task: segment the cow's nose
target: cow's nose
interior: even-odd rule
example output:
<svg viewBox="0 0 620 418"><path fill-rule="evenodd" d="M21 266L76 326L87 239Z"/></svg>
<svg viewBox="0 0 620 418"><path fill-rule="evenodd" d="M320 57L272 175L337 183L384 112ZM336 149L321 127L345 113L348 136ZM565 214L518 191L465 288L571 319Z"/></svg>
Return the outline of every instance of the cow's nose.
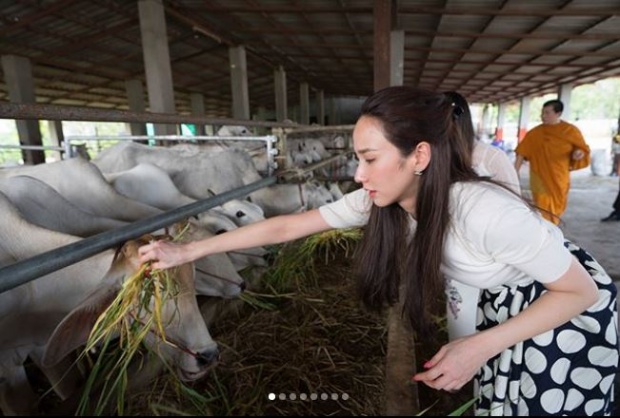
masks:
<svg viewBox="0 0 620 418"><path fill-rule="evenodd" d="M196 357L197 361L200 366L206 366L214 363L218 361L220 354L218 348L213 348L215 349L206 350L197 354Z"/></svg>

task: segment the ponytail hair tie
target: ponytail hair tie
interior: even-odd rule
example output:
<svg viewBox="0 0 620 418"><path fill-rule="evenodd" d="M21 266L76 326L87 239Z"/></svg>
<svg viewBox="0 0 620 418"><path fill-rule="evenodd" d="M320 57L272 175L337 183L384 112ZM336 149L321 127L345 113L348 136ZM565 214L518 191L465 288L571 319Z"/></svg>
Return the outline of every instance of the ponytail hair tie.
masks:
<svg viewBox="0 0 620 418"><path fill-rule="evenodd" d="M455 119L458 119L462 114L463 116L464 111L463 107L454 103L452 103L453 111L453 115Z"/></svg>

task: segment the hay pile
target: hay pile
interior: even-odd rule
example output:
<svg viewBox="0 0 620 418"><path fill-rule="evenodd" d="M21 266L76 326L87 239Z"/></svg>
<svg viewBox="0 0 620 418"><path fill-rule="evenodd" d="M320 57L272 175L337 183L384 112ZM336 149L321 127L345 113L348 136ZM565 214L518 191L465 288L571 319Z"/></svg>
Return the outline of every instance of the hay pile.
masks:
<svg viewBox="0 0 620 418"><path fill-rule="evenodd" d="M352 255L361 232L353 230L330 232L272 249L276 261L242 299L225 301L200 297L213 339L220 345L221 359L205 378L191 384L182 384L171 374L163 375L144 392L126 394L123 415L382 415L384 410L384 389L387 334L385 316L369 313L359 304L352 276ZM470 389L456 396L419 387L421 409L430 408L424 415L448 415L469 400ZM418 360L425 358L436 349L419 344L417 355Z"/></svg>
<svg viewBox="0 0 620 418"><path fill-rule="evenodd" d="M218 302L217 308L208 300L209 310L220 312L209 329L221 348L221 362L203 379L188 386L182 386L171 377L162 378L149 392L133 397L126 411L133 415L381 415L384 407L384 371L387 337L384 317L365 311L358 303L351 274L352 251L359 236L359 231L331 232L278 248L275 264L254 288L254 299L261 301L261 305L240 301ZM421 391L421 406L433 408L425 414L433 415L450 413L467 399L432 391Z"/></svg>

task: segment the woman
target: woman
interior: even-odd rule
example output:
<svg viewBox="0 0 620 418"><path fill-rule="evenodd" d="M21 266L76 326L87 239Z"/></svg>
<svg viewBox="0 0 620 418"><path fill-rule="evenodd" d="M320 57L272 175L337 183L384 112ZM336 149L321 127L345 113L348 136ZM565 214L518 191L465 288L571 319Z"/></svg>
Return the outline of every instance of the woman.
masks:
<svg viewBox="0 0 620 418"><path fill-rule="evenodd" d="M583 415L610 414L614 378L618 364L618 340L616 326L616 288L600 266L580 248L565 241L559 229L544 219L515 194L490 180L478 176L471 167L471 153L458 128L456 120L462 112L447 96L409 87L388 87L366 99L353 133L355 151L360 161L354 179L364 187L318 209L299 214L274 217L206 240L183 244L160 241L140 248L141 262L153 261L153 268L165 268L215 253L288 241L333 228L366 226L357 262L361 296L367 307L379 309L403 297L406 315L419 339L433 334L437 327L431 315L444 289L445 277L482 289L479 304L481 318L476 333L444 345L413 378L433 388L452 391L474 378L478 398L476 414L517 415Z"/></svg>

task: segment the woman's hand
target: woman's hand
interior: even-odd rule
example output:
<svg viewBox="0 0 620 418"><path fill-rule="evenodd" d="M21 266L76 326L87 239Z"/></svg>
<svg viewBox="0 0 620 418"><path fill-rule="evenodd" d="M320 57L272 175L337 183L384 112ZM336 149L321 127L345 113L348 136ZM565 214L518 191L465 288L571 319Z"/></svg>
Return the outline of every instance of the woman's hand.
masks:
<svg viewBox="0 0 620 418"><path fill-rule="evenodd" d="M465 384L471 380L487 360L489 356L481 347L475 336L460 338L445 345L428 361L424 365L425 371L417 374L413 376L413 380L424 383L428 386L437 390L454 391L460 390Z"/></svg>
<svg viewBox="0 0 620 418"><path fill-rule="evenodd" d="M164 269L176 266L190 261L190 257L188 257L188 249L186 245L165 240L158 240L142 246L138 248L139 259L141 263L152 261L152 267L156 269Z"/></svg>

